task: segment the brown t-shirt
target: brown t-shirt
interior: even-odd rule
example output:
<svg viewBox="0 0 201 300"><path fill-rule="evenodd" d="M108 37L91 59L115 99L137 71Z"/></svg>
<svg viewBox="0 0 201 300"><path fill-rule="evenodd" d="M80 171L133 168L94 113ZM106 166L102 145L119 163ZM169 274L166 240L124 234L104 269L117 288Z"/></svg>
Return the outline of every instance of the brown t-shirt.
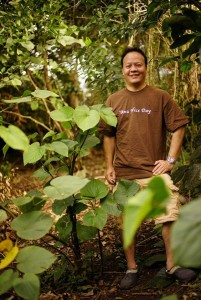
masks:
<svg viewBox="0 0 201 300"><path fill-rule="evenodd" d="M126 89L123 89L113 94L107 99L106 104L107 106L111 107L117 118L117 124L116 128L103 124L101 126L102 133L107 136L115 136L116 138L115 160L114 165L118 181L120 178L131 179L144 178L151 177L155 160L166 159L166 130L172 132L188 123L188 119L181 110L168 93L163 90L148 86L137 92L132 92Z"/></svg>

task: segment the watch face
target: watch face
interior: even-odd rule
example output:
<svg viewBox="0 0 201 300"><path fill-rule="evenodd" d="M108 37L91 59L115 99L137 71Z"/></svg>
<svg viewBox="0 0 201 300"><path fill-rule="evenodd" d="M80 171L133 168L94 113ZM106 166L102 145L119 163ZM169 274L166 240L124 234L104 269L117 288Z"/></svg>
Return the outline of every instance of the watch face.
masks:
<svg viewBox="0 0 201 300"><path fill-rule="evenodd" d="M175 162L175 159L171 157L167 157L167 161L172 164L176 163Z"/></svg>

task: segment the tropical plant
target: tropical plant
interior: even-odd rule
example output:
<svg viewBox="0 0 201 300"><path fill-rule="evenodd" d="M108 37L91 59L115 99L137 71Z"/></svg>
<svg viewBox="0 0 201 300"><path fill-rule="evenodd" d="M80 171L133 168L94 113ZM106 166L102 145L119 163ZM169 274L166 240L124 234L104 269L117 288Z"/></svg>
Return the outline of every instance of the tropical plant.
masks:
<svg viewBox="0 0 201 300"><path fill-rule="evenodd" d="M61 216L55 225L55 231L58 232L60 242L66 245L70 245L75 255L75 267L79 268L81 264L80 241L85 241L96 236L99 230L103 228L106 223L108 214L119 214L117 203L110 197L108 187L101 180L82 178L76 175L76 164L78 159L88 154L88 150L95 146L100 141L95 135L97 126L101 118L107 123L112 126L116 126L116 117L110 108L106 108L102 104L90 107L84 105L73 108L64 104L61 99L57 109L48 113L54 122L60 122L65 129L63 132L50 131L45 135L40 144L38 141L31 143L29 141L35 137L31 136L30 140L20 129L13 125L6 126L0 125L0 137L5 141L4 154L5 156L8 147L23 151L23 155L24 165L41 163L41 167L34 174L37 178L45 182L43 191L31 191L24 196L11 200L19 209L21 213L11 221L11 226L12 230L16 231L17 236L21 239L29 241L35 241L45 236L50 230L53 224L53 218L42 210L43 207L48 201L53 200L52 210L56 214ZM1 281L0 290L2 294L11 288L14 288L17 294L25 298L30 298L30 294L34 288L34 292L31 299L38 299L40 286L38 277L36 275L47 269L55 261L55 256L38 246L27 246L19 250L17 245L13 246L11 240L7 240L0 245L0 251L6 256L1 262L0 268L4 269L15 259L19 272L15 272L11 269L4 271L1 275ZM35 98L39 98L58 97L50 91L37 90L26 98L14 99L15 103L20 103L24 101L34 101ZM1 223L7 219L6 212L9 212L5 205L1 205ZM82 212L84 216L78 219L78 215ZM29 290L26 286L30 286Z"/></svg>

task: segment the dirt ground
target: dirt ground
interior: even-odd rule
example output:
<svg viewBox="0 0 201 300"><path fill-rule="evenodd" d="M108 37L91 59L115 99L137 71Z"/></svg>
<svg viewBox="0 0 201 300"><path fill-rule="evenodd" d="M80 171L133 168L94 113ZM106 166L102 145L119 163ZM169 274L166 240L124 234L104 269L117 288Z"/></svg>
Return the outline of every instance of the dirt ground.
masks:
<svg viewBox="0 0 201 300"><path fill-rule="evenodd" d="M127 291L121 291L119 288L119 283L126 270L126 264L120 239L118 227L114 218L110 216L105 227L101 233L101 239L103 250L103 260L101 265L98 243L97 239L92 242L85 243L82 250L88 250L92 251L94 255L93 268L92 274L87 274L85 283L80 286L78 284L74 290L60 290L55 287L50 290L41 290L40 300L89 300L158 300L165 296L174 294L178 296L178 300L197 300L201 299L201 275L199 275L195 281L187 284L173 281L166 278L164 272L165 260L164 247L160 232L160 227L155 228L152 222L144 222L140 228L136 240L136 249L137 257L140 273L137 286ZM12 169L13 174L12 178L4 182L0 180L1 201L5 201L7 196L9 198L20 196L27 191L33 189L40 189L41 185L31 176L33 170L16 165ZM98 177L102 178L104 175L104 165L103 156L101 151L95 151L88 157L83 159L84 171L88 177ZM0 296L0 299L13 300L20 299L12 294ZM2 240L5 228L1 228L1 238Z"/></svg>

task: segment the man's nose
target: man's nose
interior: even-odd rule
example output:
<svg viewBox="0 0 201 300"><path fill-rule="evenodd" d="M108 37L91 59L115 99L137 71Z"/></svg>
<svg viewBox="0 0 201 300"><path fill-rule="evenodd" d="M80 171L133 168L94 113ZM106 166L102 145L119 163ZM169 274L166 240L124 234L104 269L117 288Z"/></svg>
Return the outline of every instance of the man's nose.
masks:
<svg viewBox="0 0 201 300"><path fill-rule="evenodd" d="M139 70L138 69L136 65L132 65L130 70L133 71Z"/></svg>

